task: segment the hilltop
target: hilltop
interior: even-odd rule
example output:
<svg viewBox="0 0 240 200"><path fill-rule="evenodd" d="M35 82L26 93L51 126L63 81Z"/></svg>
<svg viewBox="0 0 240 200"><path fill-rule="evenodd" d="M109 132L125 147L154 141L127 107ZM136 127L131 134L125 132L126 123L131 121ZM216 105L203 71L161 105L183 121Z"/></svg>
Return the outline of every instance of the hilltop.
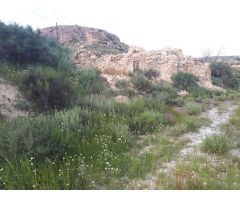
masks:
<svg viewBox="0 0 240 200"><path fill-rule="evenodd" d="M41 34L42 35L56 40L65 46L71 47L72 48L81 47L93 52L97 55L99 56L105 54L114 54L126 52L128 51L128 45L125 44L121 42L119 38L115 35L103 30L99 29L75 25L74 26L68 25L59 25L61 26L51 27L45 28L40 30Z"/></svg>

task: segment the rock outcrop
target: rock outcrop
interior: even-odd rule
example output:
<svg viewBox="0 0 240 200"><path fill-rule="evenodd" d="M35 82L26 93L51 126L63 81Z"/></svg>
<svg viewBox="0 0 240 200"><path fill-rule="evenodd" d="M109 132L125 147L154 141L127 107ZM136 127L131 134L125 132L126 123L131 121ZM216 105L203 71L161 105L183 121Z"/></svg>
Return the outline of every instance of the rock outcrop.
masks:
<svg viewBox="0 0 240 200"><path fill-rule="evenodd" d="M66 47L70 47L73 51L74 58L79 55L83 48L87 52L91 52L98 57L104 54L114 54L126 52L128 51L128 46L120 41L120 40L116 35L112 34L100 29L91 28L75 25L76 26L64 25L53 27L44 28L40 30L41 35L49 37L57 40Z"/></svg>
<svg viewBox="0 0 240 200"><path fill-rule="evenodd" d="M42 29L41 33L46 36L53 38L57 38L60 43L72 50L72 61L74 65L81 68L84 67L86 68L91 67L98 69L108 76L126 76L129 72L133 72L139 70L145 71L143 70L153 69L159 72L159 76L156 81L171 81L171 76L181 71L191 73L198 77L201 85L207 88L214 88L211 81L211 72L208 64L190 57L185 57L180 49L166 49L154 51L145 51L144 49L135 47L129 47L123 43L121 43L118 37L114 35L102 30L77 26L58 26L57 28L53 27Z"/></svg>

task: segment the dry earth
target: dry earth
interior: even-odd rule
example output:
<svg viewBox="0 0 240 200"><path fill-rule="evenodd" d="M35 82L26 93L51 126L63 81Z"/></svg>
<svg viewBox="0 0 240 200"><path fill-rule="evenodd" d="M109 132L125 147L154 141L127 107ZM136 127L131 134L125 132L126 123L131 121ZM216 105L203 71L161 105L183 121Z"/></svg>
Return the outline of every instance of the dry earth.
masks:
<svg viewBox="0 0 240 200"><path fill-rule="evenodd" d="M4 79L0 77L0 112L3 116L12 119L21 116L26 116L27 114L27 112L22 111L16 108L15 106L18 100L19 101L23 101L24 99L20 92L19 91L15 86L13 86Z"/></svg>

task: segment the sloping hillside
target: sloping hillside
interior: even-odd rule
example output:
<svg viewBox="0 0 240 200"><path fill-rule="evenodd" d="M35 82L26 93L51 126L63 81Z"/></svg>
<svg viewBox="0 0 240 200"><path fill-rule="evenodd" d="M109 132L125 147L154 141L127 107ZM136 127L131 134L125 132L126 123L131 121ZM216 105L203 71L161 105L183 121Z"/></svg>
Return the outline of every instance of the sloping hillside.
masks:
<svg viewBox="0 0 240 200"><path fill-rule="evenodd" d="M0 113L5 117L10 118L14 118L20 116L26 116L27 114L27 113L16 108L15 106L17 102L18 101L22 101L23 99L23 98L21 94L16 87L11 85L4 79L0 77Z"/></svg>

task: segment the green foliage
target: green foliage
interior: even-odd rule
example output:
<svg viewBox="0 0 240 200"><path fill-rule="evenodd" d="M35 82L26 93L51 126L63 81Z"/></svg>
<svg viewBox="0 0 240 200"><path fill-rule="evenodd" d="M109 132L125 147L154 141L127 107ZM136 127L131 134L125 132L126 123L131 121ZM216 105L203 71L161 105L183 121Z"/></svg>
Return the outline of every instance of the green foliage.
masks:
<svg viewBox="0 0 240 200"><path fill-rule="evenodd" d="M25 76L21 84L21 88L27 98L35 104L38 109L43 111L47 111L51 109L61 109L70 106L75 100L77 96L76 86L75 86L74 82L70 79L68 74L62 72L58 72L50 68L37 68L35 69L31 69Z"/></svg>
<svg viewBox="0 0 240 200"><path fill-rule="evenodd" d="M202 144L201 149L206 152L216 154L221 155L225 153L229 150L230 141L229 138L224 135L213 135L215 136L211 136L205 139Z"/></svg>
<svg viewBox="0 0 240 200"><path fill-rule="evenodd" d="M150 93L154 90L154 86L152 82L151 81L144 78L144 76L140 75L136 75L138 76L134 76L132 79L132 82L135 88L141 92L142 93Z"/></svg>
<svg viewBox="0 0 240 200"><path fill-rule="evenodd" d="M165 123L164 116L165 115L156 112L146 111L137 116L130 122L129 127L132 132L136 134L142 135L143 134L153 133L153 132L157 131L157 129Z"/></svg>
<svg viewBox="0 0 240 200"><path fill-rule="evenodd" d="M118 80L116 83L116 87L121 90L123 90L127 88L129 84L126 80Z"/></svg>
<svg viewBox="0 0 240 200"><path fill-rule="evenodd" d="M157 78L160 74L159 73L159 72L153 69L149 69L144 72L144 76L148 78L149 79Z"/></svg>
<svg viewBox="0 0 240 200"><path fill-rule="evenodd" d="M199 105L195 103L187 103L186 105L187 113L190 115L197 115L201 113L202 109L203 108Z"/></svg>
<svg viewBox="0 0 240 200"><path fill-rule="evenodd" d="M181 72L178 72L178 73L172 76L171 78L173 81L173 85L178 89L183 90L187 90L193 97L198 98L196 97L206 98L211 97L213 96L213 92L210 91L205 88L199 86L197 82L199 80L193 74Z"/></svg>
<svg viewBox="0 0 240 200"><path fill-rule="evenodd" d="M11 65L0 61L0 71L1 77L2 77L11 82L14 84L19 85L21 82L23 78L25 72L22 70L17 69Z"/></svg>
<svg viewBox="0 0 240 200"><path fill-rule="evenodd" d="M67 57L66 58L67 53L57 42L47 39L41 36L39 32L34 32L30 26L24 27L20 26L16 24L5 25L4 23L0 22L0 60L5 61L12 62L17 65L23 67L28 64L39 64L39 63L43 64L57 68L64 68L69 67L69 63Z"/></svg>
<svg viewBox="0 0 240 200"><path fill-rule="evenodd" d="M213 84L222 87L227 88L236 89L239 87L239 83L238 79L234 76L233 71L229 65L225 63L212 63L210 67L211 67L211 73Z"/></svg>
<svg viewBox="0 0 240 200"><path fill-rule="evenodd" d="M120 94L126 96L130 97L130 98L134 97L137 93L136 91L129 86L130 84L128 81L124 80L119 80L115 83L117 84L115 85L118 89Z"/></svg>
<svg viewBox="0 0 240 200"><path fill-rule="evenodd" d="M182 72L178 72L178 73L172 76L172 79L174 87L175 87L182 90L189 90L187 89L191 87L195 87L199 86L197 84L198 79L192 74Z"/></svg>
<svg viewBox="0 0 240 200"><path fill-rule="evenodd" d="M217 92L211 91L203 87L197 86L193 86L195 87L190 87L188 88L188 92L190 92L193 97L198 98L209 98L213 97L214 93L218 93Z"/></svg>
<svg viewBox="0 0 240 200"><path fill-rule="evenodd" d="M81 69L83 70L78 70L74 71L74 77L77 81L79 85L78 88L79 91L81 95L99 94L103 92L107 86L104 81L101 77L100 72L94 69Z"/></svg>
<svg viewBox="0 0 240 200"><path fill-rule="evenodd" d="M43 157L47 156L51 157L55 157L61 156L66 152L76 152L78 147L78 143L84 138L88 138L92 137L92 131L96 129L93 125L97 119L92 112L75 108L74 109L60 112L52 114L46 115L41 114L34 118L18 120L9 127L8 123L1 127L0 132L1 141L0 144L0 154L2 155L23 156L23 155Z"/></svg>

